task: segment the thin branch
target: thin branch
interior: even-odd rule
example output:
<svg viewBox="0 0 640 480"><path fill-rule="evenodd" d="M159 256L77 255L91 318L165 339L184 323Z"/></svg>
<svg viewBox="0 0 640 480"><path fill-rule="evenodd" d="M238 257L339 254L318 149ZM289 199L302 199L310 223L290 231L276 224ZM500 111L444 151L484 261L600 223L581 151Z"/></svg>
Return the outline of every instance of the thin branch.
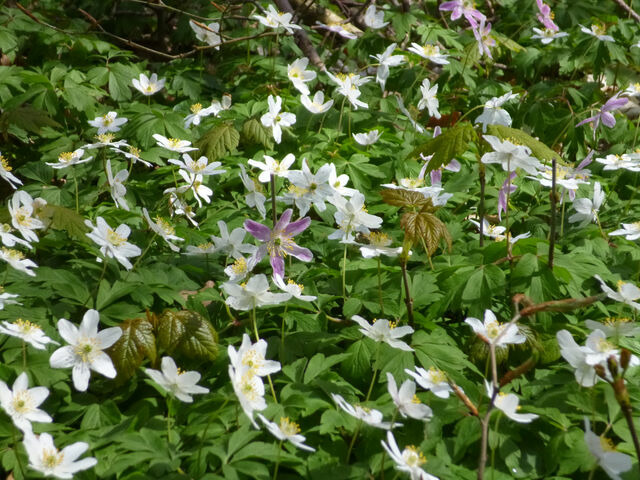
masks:
<svg viewBox="0 0 640 480"><path fill-rule="evenodd" d="M299 29L294 32L294 38L298 46L313 65L320 69L324 69L325 67L324 63L311 41L305 30ZM293 14L295 13L289 0L276 0L277 5L281 11Z"/></svg>
<svg viewBox="0 0 640 480"><path fill-rule="evenodd" d="M640 22L640 15L636 12L628 5L622 0L614 0L615 4L616 3L622 8L629 13L629 15L633 17L637 22Z"/></svg>

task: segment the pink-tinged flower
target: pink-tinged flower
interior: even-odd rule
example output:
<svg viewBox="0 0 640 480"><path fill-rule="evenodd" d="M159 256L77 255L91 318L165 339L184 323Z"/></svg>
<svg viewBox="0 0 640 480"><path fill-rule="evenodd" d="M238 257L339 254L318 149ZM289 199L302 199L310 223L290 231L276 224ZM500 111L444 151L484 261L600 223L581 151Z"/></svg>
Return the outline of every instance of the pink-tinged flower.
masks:
<svg viewBox="0 0 640 480"><path fill-rule="evenodd" d="M618 109L623 106L628 102L628 98L618 98L621 92L618 92L603 105L600 111L593 116L586 119L577 124L576 127L593 122L594 130L594 140L598 125L602 122L606 127L612 128L615 126L616 122L614 115L610 112Z"/></svg>
<svg viewBox="0 0 640 480"><path fill-rule="evenodd" d="M490 58L492 58L490 47L494 47L496 44L496 40L490 36L491 28L491 23L485 23L484 17L477 26L472 26L472 30L475 38L477 42L480 55L486 54Z"/></svg>
<svg viewBox="0 0 640 480"><path fill-rule="evenodd" d="M453 0L441 4L439 8L440 11L451 11L451 20L454 21L458 19L463 15L472 27L477 27L478 22L486 20L486 16L476 9L474 8L473 1L469 0Z"/></svg>
<svg viewBox="0 0 640 480"><path fill-rule="evenodd" d="M543 24L545 28L550 30L554 32L558 32L559 28L553 20L553 14L549 6L543 3L542 0L535 0L540 13L537 17L539 21Z"/></svg>
<svg viewBox="0 0 640 480"><path fill-rule="evenodd" d="M507 202L507 190L511 194L517 189L516 185L512 183L518 174L513 170L504 182L499 192L498 203L498 214L500 221L502 211L506 212L508 207Z"/></svg>
<svg viewBox="0 0 640 480"><path fill-rule="evenodd" d="M269 254L271 264L275 275L284 277L284 257L290 255L305 262L309 262L313 259L313 255L309 249L298 246L292 238L305 230L311 224L311 219L308 217L301 218L294 222L290 222L293 211L292 209L286 209L283 213L272 230L266 226L252 220L246 220L244 224L245 230L262 242L255 254L251 257L249 262L252 269L265 255Z"/></svg>

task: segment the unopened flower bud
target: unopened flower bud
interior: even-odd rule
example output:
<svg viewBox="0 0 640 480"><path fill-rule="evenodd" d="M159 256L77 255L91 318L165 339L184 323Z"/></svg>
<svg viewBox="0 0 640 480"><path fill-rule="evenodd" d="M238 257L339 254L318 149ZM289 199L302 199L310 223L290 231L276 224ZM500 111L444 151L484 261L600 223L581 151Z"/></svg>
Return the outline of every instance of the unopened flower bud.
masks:
<svg viewBox="0 0 640 480"><path fill-rule="evenodd" d="M621 366L624 371L628 368L631 357L631 353L628 349L624 348L621 349L620 358L620 366Z"/></svg>
<svg viewBox="0 0 640 480"><path fill-rule="evenodd" d="M614 355L612 355L608 357L607 362L608 367L611 374L614 379L618 377L619 370L618 369L618 363Z"/></svg>
<svg viewBox="0 0 640 480"><path fill-rule="evenodd" d="M598 364L594 366L594 367L596 374L601 378L607 380L606 372L603 366L599 364Z"/></svg>

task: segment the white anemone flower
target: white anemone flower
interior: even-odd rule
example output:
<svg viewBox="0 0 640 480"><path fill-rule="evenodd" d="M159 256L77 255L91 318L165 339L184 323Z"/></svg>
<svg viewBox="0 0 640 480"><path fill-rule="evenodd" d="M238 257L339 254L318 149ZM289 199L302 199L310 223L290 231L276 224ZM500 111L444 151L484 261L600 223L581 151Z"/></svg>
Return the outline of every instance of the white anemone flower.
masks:
<svg viewBox="0 0 640 480"><path fill-rule="evenodd" d="M165 79L158 79L157 73L153 73L150 78L144 74L140 74L139 79L132 79L132 83L135 88L145 96L150 96L158 92L164 87L165 83Z"/></svg>
<svg viewBox="0 0 640 480"><path fill-rule="evenodd" d="M18 250L2 247L0 250L0 259L8 263L14 269L22 271L27 274L31 276L36 276L35 272L33 272L32 268L36 268L38 265L30 259L26 259L24 254Z"/></svg>
<svg viewBox="0 0 640 480"><path fill-rule="evenodd" d="M495 151L486 153L482 156L481 161L486 164L495 163L500 163L503 169L509 172L514 171L518 168L521 168L531 175L536 175L543 167L539 160L531 155L531 151L528 147L521 145L517 145L508 140L502 141L497 137L490 135L484 135L483 137Z"/></svg>
<svg viewBox="0 0 640 480"><path fill-rule="evenodd" d="M377 229L381 227L383 221L380 217L370 214L366 211L364 202L365 196L356 190L348 200L340 196L335 196L330 200L337 210L334 214L334 218L338 226L338 230L328 236L329 239L338 239L343 243L354 243L355 239L354 233L359 232L365 234L369 234L371 229Z"/></svg>
<svg viewBox="0 0 640 480"><path fill-rule="evenodd" d="M538 28L532 28L535 34L530 38L535 39L540 39L541 43L544 45L550 44L553 40L564 37L568 36L568 33L564 32L557 31L547 28L540 29Z"/></svg>
<svg viewBox="0 0 640 480"><path fill-rule="evenodd" d="M220 28L220 24L217 22L213 22L206 25L192 19L188 21L190 26L194 32L197 39L218 50L220 49L221 39L219 34Z"/></svg>
<svg viewBox="0 0 640 480"><path fill-rule="evenodd" d="M211 164L206 156L202 156L195 160L187 153L182 154L183 160L173 159L169 159L168 162L178 166L192 174L206 176L219 175L225 172L227 170L217 170L223 164L220 162L212 162Z"/></svg>
<svg viewBox="0 0 640 480"><path fill-rule="evenodd" d="M197 384L201 377L200 373L196 371L188 371L184 372L177 368L174 360L170 356L162 357L161 366L162 371L146 368L145 373L164 390L171 394L181 401L187 403L192 403L193 399L191 395L198 394L205 394L209 392L208 388L202 387Z"/></svg>
<svg viewBox="0 0 640 480"><path fill-rule="evenodd" d="M591 431L589 418L584 417L585 430L584 439L590 452L596 459L598 464L607 474L613 480L622 480L620 474L631 470L633 462L631 456L617 452L613 447L611 441L601 436L598 436Z"/></svg>
<svg viewBox="0 0 640 480"><path fill-rule="evenodd" d="M267 183L270 181L271 175L284 178L288 178L289 173L289 169L295 161L295 156L289 152L281 161L276 161L273 157L265 155L263 157L264 162L257 161L252 159L248 160L248 164L261 170L261 172L258 177L258 181L262 183Z"/></svg>
<svg viewBox="0 0 640 480"><path fill-rule="evenodd" d="M516 236L512 236L510 232L505 236L506 227L502 226L489 224L486 218L483 218L483 235L494 239L498 242L504 241L507 237L510 243L514 244L521 239L528 238L532 235L529 231L522 234ZM480 223L474 220L470 219L469 221L475 225L479 231Z"/></svg>
<svg viewBox="0 0 640 480"><path fill-rule="evenodd" d="M635 301L640 299L640 289L632 283L628 282L619 281L617 285L618 289L617 291L612 290L601 278L597 273L594 277L600 282L602 290L606 293L608 298L627 304L640 311L640 304Z"/></svg>
<svg viewBox="0 0 640 480"><path fill-rule="evenodd" d="M243 243L247 231L241 227L235 228L230 234L227 225L224 221L218 221L217 223L220 233L220 237L212 235L210 237L215 247L215 252L222 253L236 259L243 258L243 254L254 254L258 248L254 245Z"/></svg>
<svg viewBox="0 0 640 480"><path fill-rule="evenodd" d="M291 22L293 16L292 13L286 13L277 11L273 5L268 5L265 16L254 14L252 17L258 20L262 24L270 28L278 29L282 27L287 33L292 34L294 29L301 29L301 27L296 24Z"/></svg>
<svg viewBox="0 0 640 480"><path fill-rule="evenodd" d="M388 391L393 401L401 415L405 418L409 417L414 419L423 420L427 420L433 416L433 412L429 406L422 404L416 394L416 383L410 380L405 380L402 384L399 390L393 375L387 371Z"/></svg>
<svg viewBox="0 0 640 480"><path fill-rule="evenodd" d="M472 327L473 331L485 341L499 348L503 348L507 345L512 344L520 344L526 342L526 337L519 332L518 326L514 323L503 324L497 321L495 314L487 308L484 313L484 323L476 318L471 317L466 319L465 322Z"/></svg>
<svg viewBox="0 0 640 480"><path fill-rule="evenodd" d="M20 232L24 239L30 242L38 242L38 237L34 231L37 229L43 229L45 226L43 222L34 216L34 199L25 191L20 190L15 192L12 197L8 202L8 208L12 221L13 227Z"/></svg>
<svg viewBox="0 0 640 480"><path fill-rule="evenodd" d="M427 460L419 449L412 445L405 447L401 452L391 431L387 432L387 443L380 441L383 447L397 466L394 467L399 471L409 473L411 480L439 480L438 478L424 471L421 467Z"/></svg>
<svg viewBox="0 0 640 480"><path fill-rule="evenodd" d="M634 336L640 333L640 326L627 317L609 317L603 322L599 322L591 320L585 320L585 325L591 330L600 330L604 333L606 337L614 337L616 338L630 336Z"/></svg>
<svg viewBox="0 0 640 480"><path fill-rule="evenodd" d="M415 330L409 326L396 327L396 322L391 322L386 319L377 319L373 321L373 324L369 324L365 319L357 315L350 317L361 327L359 331L376 342L384 342L394 348L406 351L414 351L407 343L398 339L406 335L412 334Z"/></svg>
<svg viewBox="0 0 640 480"><path fill-rule="evenodd" d="M324 102L325 99L324 92L318 90L314 95L312 100L308 95L301 94L300 99L302 104L307 110L313 114L319 114L327 112L330 109L334 102L334 100L330 99L326 102Z"/></svg>
<svg viewBox="0 0 640 480"><path fill-rule="evenodd" d="M207 117L211 115L217 116L220 110L218 105L213 103L209 107L203 108L201 103L196 103L192 105L191 104L190 109L191 113L185 117L185 128L188 128L192 125L199 125L202 119Z"/></svg>
<svg viewBox="0 0 640 480"><path fill-rule="evenodd" d="M80 460L76 460L90 447L86 442L77 442L67 446L60 451L55 447L52 436L46 432L39 435L29 434L25 435L23 443L29 459L29 467L41 473L46 476L52 476L62 479L72 479L75 473L91 468L97 464L97 459L93 457L86 457Z"/></svg>
<svg viewBox="0 0 640 480"><path fill-rule="evenodd" d="M90 125L98 129L97 133L98 135L103 134L110 132L116 132L120 130L120 126L127 122L129 120L125 118L117 118L117 113L112 111L100 117L97 117L93 120L87 121Z"/></svg>
<svg viewBox="0 0 640 480"><path fill-rule="evenodd" d="M58 155L58 161L54 163L47 162L45 163L55 169L63 169L73 165L76 165L88 162L93 159L93 156L85 158L82 158L84 154L84 149L75 149L73 152L64 152Z"/></svg>
<svg viewBox="0 0 640 480"><path fill-rule="evenodd" d="M236 310L242 310L247 311L262 306L279 304L288 300L292 297L290 293L273 293L269 291L269 283L265 274L260 274L252 277L244 284L236 284L229 281L221 285L227 295L226 304Z"/></svg>
<svg viewBox="0 0 640 480"><path fill-rule="evenodd" d="M82 147L84 149L93 149L105 147L116 148L120 148L128 145L126 141L122 140L115 140L115 135L112 133L105 133L96 135L97 142L92 144L87 144Z"/></svg>
<svg viewBox="0 0 640 480"><path fill-rule="evenodd" d="M392 55L398 45L394 43L388 46L382 54L372 55L369 56L378 61L378 65L376 75L376 80L380 85L383 91L385 90L386 82L390 73L390 67L399 66L405 62L405 55ZM375 8L373 5L370 6Z"/></svg>
<svg viewBox="0 0 640 480"><path fill-rule="evenodd" d="M331 174L331 169L329 164L322 165L315 174L311 171L305 158L302 161L302 170L289 171L288 178L294 188L292 189L297 193L294 197L294 202L299 209L300 217L304 216L308 211L311 205L314 205L318 211L322 211L326 210L326 206L325 202L333 196L334 192L333 188L329 185L329 178Z"/></svg>
<svg viewBox="0 0 640 480"><path fill-rule="evenodd" d="M422 98L419 102L417 107L419 110L428 109L428 114L433 117L437 119L442 118L438 110L439 106L439 102L436 96L438 88L437 84L431 87L429 79L424 79L420 88L422 94Z"/></svg>
<svg viewBox="0 0 640 480"><path fill-rule="evenodd" d="M366 146L374 144L379 140L382 135L383 134L376 129L375 129L365 133L361 133L353 134L354 139L359 145Z"/></svg>
<svg viewBox="0 0 640 480"><path fill-rule="evenodd" d="M88 387L91 369L108 378L115 378L117 374L112 361L104 350L113 345L122 335L121 327L111 327L98 332L99 318L99 312L90 308L85 314L79 328L67 320L63 318L58 321L58 329L61 336L69 345L59 348L51 355L49 363L52 368L67 368L72 367L72 376L75 389L79 391L86 391Z"/></svg>
<svg viewBox="0 0 640 480"><path fill-rule="evenodd" d="M11 418L15 425L23 432L32 432L31 422L40 422L49 423L53 421L51 417L44 411L37 407L46 400L49 394L49 390L45 387L40 387L28 388L29 382L26 372L22 372L16 379L11 390L4 381L0 381L0 405Z"/></svg>
<svg viewBox="0 0 640 480"><path fill-rule="evenodd" d="M245 278L250 272L249 266L248 259L244 257L236 258L234 262L225 267L224 272L229 278L229 282L238 283Z"/></svg>
<svg viewBox="0 0 640 480"><path fill-rule="evenodd" d="M432 62L441 65L449 64L449 61L445 59L449 56L440 52L440 46L432 44L427 44L423 46L419 44L414 42L408 49L408 51L415 53L421 57L431 61Z"/></svg>
<svg viewBox="0 0 640 480"><path fill-rule="evenodd" d="M325 29L329 31L337 34L344 38L349 39L354 39L359 38L357 34L349 30L339 23L331 22L327 24L324 24L316 20L316 27L312 27L314 28Z"/></svg>
<svg viewBox="0 0 640 480"><path fill-rule="evenodd" d="M384 255L390 257L394 257L398 255L402 252L402 247L389 247L393 241L386 233L380 232L372 232L365 236L369 242L367 245L359 245L360 250L363 258L375 258Z"/></svg>
<svg viewBox="0 0 640 480"><path fill-rule="evenodd" d="M127 169L123 169L117 172L115 176L113 175L110 160L106 160L106 166L107 180L110 187L111 195L117 207L129 211L130 209L126 201L125 196L127 191L124 182L129 178L129 173Z"/></svg>
<svg viewBox="0 0 640 480"><path fill-rule="evenodd" d="M418 384L424 389L432 391L432 393L440 398L447 399L453 391L447 380L446 374L441 370L432 367L428 370L417 366L414 371L405 368L405 372L414 378Z"/></svg>
<svg viewBox="0 0 640 480"><path fill-rule="evenodd" d="M12 247L16 245L16 243L20 244L28 248L32 247L31 243L12 234L13 229L10 224L0 224L0 242L4 245L8 247Z"/></svg>
<svg viewBox="0 0 640 480"><path fill-rule="evenodd" d="M309 451L315 451L315 448L309 446L304 443L306 439L304 436L299 434L300 430L299 425L292 421L287 417L281 417L279 425L266 419L262 414L257 414L258 418L262 421L272 435L281 441L288 441L298 448Z"/></svg>
<svg viewBox="0 0 640 480"><path fill-rule="evenodd" d="M318 298L316 296L308 295L303 295L304 286L293 281L290 278L286 284L283 278L278 275L274 275L273 280L276 286L282 291L288 293L293 297L303 301L307 301L309 302L314 301Z"/></svg>
<svg viewBox="0 0 640 480"><path fill-rule="evenodd" d="M151 219L146 208L143 207L142 211L145 219L154 233L162 237L164 241L168 244L172 251L177 252L181 249L171 241L184 241L184 239L175 235L175 229L171 224L161 217L156 217L155 222Z"/></svg>
<svg viewBox="0 0 640 480"><path fill-rule="evenodd" d="M331 393L331 396L335 403L343 410L350 415L360 420L369 425L379 428L389 430L398 426L403 426L399 423L383 422L383 414L378 410L358 405L354 406L350 404L340 395Z"/></svg>
<svg viewBox="0 0 640 480"><path fill-rule="evenodd" d="M138 256L142 253L139 247L126 241L132 229L125 224L121 224L114 231L101 216L96 218L96 226L89 220L85 220L85 225L92 229L92 232L85 234L96 243L100 248L101 254L106 258L114 258L128 270L133 267L128 258ZM97 256L96 260L100 263L104 260Z"/></svg>
<svg viewBox="0 0 640 480"><path fill-rule="evenodd" d="M253 416L253 411L263 411L268 407L264 397L265 391L264 384L260 376L254 374L249 370L245 368L240 369L236 369L230 364L228 370L233 389L244 412L250 420L255 429L260 429Z"/></svg>
<svg viewBox="0 0 640 480"><path fill-rule="evenodd" d="M579 23L582 32L592 36L602 41L609 42L615 42L615 39L611 36L606 34L606 27L601 24L592 24L589 29Z"/></svg>
<svg viewBox="0 0 640 480"><path fill-rule="evenodd" d="M306 83L307 83L315 79L317 75L315 71L306 70L309 62L308 57L303 57L296 60L287 67L287 75L293 84L293 85L302 95L309 95L310 91Z"/></svg>
<svg viewBox="0 0 640 480"><path fill-rule="evenodd" d="M11 172L13 168L10 165L7 159L0 153L0 176L4 179L10 184L13 189L16 189L18 185L23 185L22 181L14 175Z"/></svg>
<svg viewBox="0 0 640 480"><path fill-rule="evenodd" d="M281 112L282 104L282 98L278 96L274 97L269 94L268 101L268 112L261 116L261 121L262 125L268 128L271 127L273 136L276 143L280 144L282 136L282 127L287 127L296 123L296 115L289 112Z"/></svg>
<svg viewBox="0 0 640 480"><path fill-rule="evenodd" d="M640 220L639 222L629 223L631 224L622 223L623 228L613 231L608 234L611 236L624 236L628 240L636 240L640 238Z"/></svg>
<svg viewBox="0 0 640 480"><path fill-rule="evenodd" d="M388 22L384 22L384 12L376 10L375 4L370 4L366 10L363 19L364 24L370 28L375 29L379 29L384 27L390 23Z"/></svg>
<svg viewBox="0 0 640 480"><path fill-rule="evenodd" d="M521 414L516 412L519 410L519 399L515 394L509 393L499 392L495 397L494 406L512 420L519 423L530 423L540 416L536 414ZM487 393L490 399L493 395L493 387L489 382L485 381L485 385Z"/></svg>
<svg viewBox="0 0 640 480"><path fill-rule="evenodd" d="M190 141L173 138L167 138L162 135L158 134L153 134L152 137L157 141L157 145L168 150L175 152L181 153L185 153L190 151L199 150L196 148L190 146L191 142Z"/></svg>
<svg viewBox="0 0 640 480"><path fill-rule="evenodd" d="M372 77L366 76L361 78L359 74L349 73L346 74L342 73L338 73L334 75L327 71L324 71L327 75L338 87L337 92L346 97L354 108L356 111L359 107L368 108L367 104L359 99L361 92L360 87L370 81Z"/></svg>
<svg viewBox="0 0 640 480"><path fill-rule="evenodd" d="M605 165L603 170L608 171L612 170L625 169L634 172L640 171L640 155L636 153L628 154L626 153L621 155L611 154L603 158L596 158L597 162Z"/></svg>
<svg viewBox="0 0 640 480"><path fill-rule="evenodd" d="M265 359L268 345L266 341L261 339L252 344L250 337L245 333L243 335L242 342L237 351L232 345L229 345L227 350L231 366L237 371L244 370L250 374L262 377L275 373L281 370L281 364L277 361Z"/></svg>
<svg viewBox="0 0 640 480"><path fill-rule="evenodd" d="M505 109L501 108L506 102L518 97L518 94L514 94L510 91L499 97L493 97L485 103L483 111L474 121L475 124L481 123L483 132L486 133L487 125L496 125L511 126L512 122L511 116Z"/></svg>
<svg viewBox="0 0 640 480"><path fill-rule="evenodd" d="M593 221L598 222L598 212L603 203L605 198L605 194L602 190L600 182L595 182L594 184L593 199L583 198L576 198L573 203L573 207L577 212L568 218L570 223L576 223L580 222L580 227L584 226Z"/></svg>
<svg viewBox="0 0 640 480"><path fill-rule="evenodd" d="M357 191L356 189L350 188L346 186L350 180L349 176L346 174L337 175L337 170L335 164L329 163L330 169L329 184L333 189L335 195L345 197L350 197L354 195Z"/></svg>
<svg viewBox="0 0 640 480"><path fill-rule="evenodd" d="M201 198L207 204L211 202L210 198L214 191L204 184L203 183L203 175L196 175L185 170L178 170L179 174L187 184L188 187L192 192L200 208L202 204Z"/></svg>
<svg viewBox="0 0 640 480"><path fill-rule="evenodd" d="M240 164L239 166L241 171L239 175L245 187L249 193L245 195L245 201L248 207L257 209L263 219L266 219L266 206L265 208L266 197L262 192L262 187L247 175L244 165Z"/></svg>
<svg viewBox="0 0 640 480"><path fill-rule="evenodd" d="M46 345L50 343L58 345L59 343L46 335L40 326L26 320L20 318L11 323L4 320L0 326L0 333L16 337L31 345L35 348L41 350L46 350ZM11 301L13 303L17 303L19 302ZM9 301L5 299L5 303Z"/></svg>
<svg viewBox="0 0 640 480"><path fill-rule="evenodd" d="M632 83L634 84L630 84L624 92L624 95L635 97L640 97L640 83Z"/></svg>

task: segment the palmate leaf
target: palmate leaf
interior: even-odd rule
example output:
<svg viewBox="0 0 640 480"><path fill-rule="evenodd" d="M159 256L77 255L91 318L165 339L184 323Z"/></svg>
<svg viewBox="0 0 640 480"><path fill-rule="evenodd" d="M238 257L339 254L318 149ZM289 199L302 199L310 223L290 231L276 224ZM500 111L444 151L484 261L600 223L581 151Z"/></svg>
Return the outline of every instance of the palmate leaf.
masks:
<svg viewBox="0 0 640 480"><path fill-rule="evenodd" d="M61 129L61 125L50 117L47 112L30 106L22 106L11 110L4 111L0 116L0 131L6 136L11 126L17 127L28 132L39 134L42 127L48 126Z"/></svg>
<svg viewBox="0 0 640 480"><path fill-rule="evenodd" d="M509 140L518 144L523 145L531 149L533 156L542 161L550 161L554 158L558 161L562 161L561 156L543 143L529 135L521 130L508 127L501 125L488 125L488 134L496 136L502 140Z"/></svg>
<svg viewBox="0 0 640 480"><path fill-rule="evenodd" d="M430 198L426 198L422 193L418 192L399 189L386 189L379 192L384 202L390 205L402 208L409 208L426 209L429 211L433 211L434 207Z"/></svg>
<svg viewBox="0 0 640 480"><path fill-rule="evenodd" d="M215 359L218 353L218 334L211 324L197 312L188 310L176 311L166 310L157 317L157 337L158 345L169 353L176 351L189 357L201 359Z"/></svg>
<svg viewBox="0 0 640 480"><path fill-rule="evenodd" d="M205 133L200 139L196 141L194 145L202 151L208 157L209 161L214 161L226 155L232 151L238 146L240 138L239 132L230 123L223 123L212 128Z"/></svg>
<svg viewBox="0 0 640 480"><path fill-rule="evenodd" d="M401 219L401 226L405 232L405 238L414 244L422 245L429 256L433 255L438 247L441 240L445 240L449 249L451 249L452 239L444 223L436 216L432 212L422 210L417 212L408 212L404 213Z"/></svg>
<svg viewBox="0 0 640 480"><path fill-rule="evenodd" d="M155 363L156 355L156 342L153 325L147 318L138 318L127 320L120 325L123 333L119 340L112 346L109 352L118 373L118 379L123 380L130 378L140 366L145 356Z"/></svg>
<svg viewBox="0 0 640 480"><path fill-rule="evenodd" d="M46 205L43 216L46 217L51 218L51 227L58 230L64 230L71 238L82 241L88 241L86 234L90 229L84 224L84 218L73 210L68 208L55 205Z"/></svg>
<svg viewBox="0 0 640 480"><path fill-rule="evenodd" d="M456 157L464 153L467 149L469 143L478 139L474 129L469 122L458 123L458 124L435 138L415 148L411 154L412 157L416 157L420 154L433 156L427 168L427 172L437 169L447 164Z"/></svg>
<svg viewBox="0 0 640 480"><path fill-rule="evenodd" d="M271 132L264 127L259 121L252 117L243 124L242 132L242 139L247 142L261 145L268 149L273 149L274 146Z"/></svg>

